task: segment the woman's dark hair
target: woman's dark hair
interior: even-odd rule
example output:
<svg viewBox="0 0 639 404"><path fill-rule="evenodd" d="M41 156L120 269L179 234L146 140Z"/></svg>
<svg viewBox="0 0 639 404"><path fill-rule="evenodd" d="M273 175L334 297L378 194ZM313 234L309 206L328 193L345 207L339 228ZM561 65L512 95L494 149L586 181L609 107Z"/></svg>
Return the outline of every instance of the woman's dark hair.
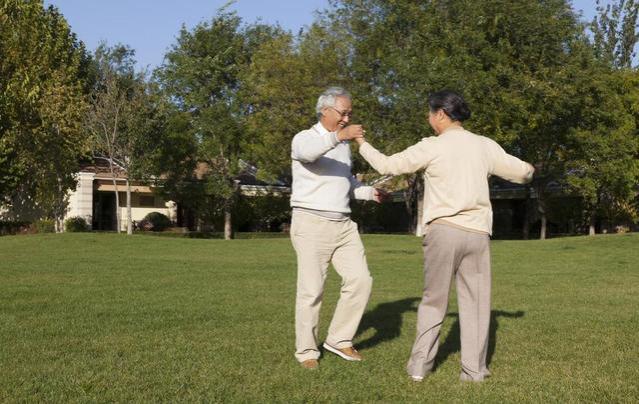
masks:
<svg viewBox="0 0 639 404"><path fill-rule="evenodd" d="M452 120L461 122L471 117L471 111L461 95L453 91L447 90L443 90L441 91L430 94L428 98L428 104L431 112L435 112L441 109Z"/></svg>

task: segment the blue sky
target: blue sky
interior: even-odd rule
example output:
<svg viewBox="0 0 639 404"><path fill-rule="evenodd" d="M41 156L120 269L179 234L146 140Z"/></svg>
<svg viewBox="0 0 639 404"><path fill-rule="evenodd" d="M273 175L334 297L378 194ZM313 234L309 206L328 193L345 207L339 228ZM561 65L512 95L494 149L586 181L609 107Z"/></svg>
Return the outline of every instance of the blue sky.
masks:
<svg viewBox="0 0 639 404"><path fill-rule="evenodd" d="M183 23L189 28L214 15L220 7L226 4L228 0L44 0L45 5L53 4L58 7L69 23L72 29L85 44L89 50L94 50L101 40L106 40L108 44L122 43L130 45L135 51L139 66L154 68L160 65L167 50L174 42ZM236 11L245 22L255 22L258 18L267 23L279 23L283 28L296 32L301 28L312 23L315 11L329 7L329 0L236 0L230 9ZM584 18L590 20L595 12L595 0L572 0L575 10L583 10Z"/></svg>
<svg viewBox="0 0 639 404"><path fill-rule="evenodd" d="M89 50L94 50L101 40L106 40L110 44L122 43L130 45L136 52L136 58L140 66L156 67L162 63L163 57L169 47L174 44L182 24L190 28L216 14L217 10L226 4L229 0L44 0L45 5L53 4L60 10L70 24L71 28L86 45ZM310 25L314 18L314 11L328 6L328 0L236 0L230 9L235 10L245 23L254 22L259 18L266 23L278 23L286 29L296 32L305 25Z"/></svg>

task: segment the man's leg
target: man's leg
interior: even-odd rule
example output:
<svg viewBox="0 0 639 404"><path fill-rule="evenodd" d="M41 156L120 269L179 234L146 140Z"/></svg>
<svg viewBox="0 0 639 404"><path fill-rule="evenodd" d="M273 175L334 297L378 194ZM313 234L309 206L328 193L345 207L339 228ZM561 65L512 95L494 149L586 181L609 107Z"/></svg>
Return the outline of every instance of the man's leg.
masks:
<svg viewBox="0 0 639 404"><path fill-rule="evenodd" d="M435 224L426 227L424 239L424 285L422 301L418 307L417 318L417 334L407 366L407 371L410 376L423 377L432 369L438 348L440 329L446 315L450 286L457 262L459 234L464 232L448 226Z"/></svg>
<svg viewBox="0 0 639 404"><path fill-rule="evenodd" d="M322 231L326 230L319 219L309 215L301 214L293 214L291 230L291 240L297 256L297 286L295 315L296 349L295 356L300 363L310 359L318 359L320 355L318 347L318 329L319 315L322 301L324 284L332 251L322 240Z"/></svg>
<svg viewBox="0 0 639 404"><path fill-rule="evenodd" d="M467 240L468 253L461 262L456 277L461 337L461 360L462 368L461 379L468 381L480 381L490 374L486 366L486 358L488 346L491 300L491 276L489 236L469 233Z"/></svg>
<svg viewBox="0 0 639 404"><path fill-rule="evenodd" d="M334 348L340 349L352 347L352 340L356 332L369 299L373 281L368 269L364 248L355 223L349 220L338 224L341 228L338 237L338 246L333 255L332 261L337 273L341 276L342 280L339 299L328 332L326 343Z"/></svg>

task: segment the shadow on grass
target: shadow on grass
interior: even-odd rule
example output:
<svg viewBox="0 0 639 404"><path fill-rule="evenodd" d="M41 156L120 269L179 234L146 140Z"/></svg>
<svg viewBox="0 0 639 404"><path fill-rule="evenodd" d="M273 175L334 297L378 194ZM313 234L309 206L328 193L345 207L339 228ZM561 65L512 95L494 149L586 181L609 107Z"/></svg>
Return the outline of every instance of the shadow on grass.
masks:
<svg viewBox="0 0 639 404"><path fill-rule="evenodd" d="M357 349L362 350L374 347L383 342L392 340L400 336L404 313L417 310L415 303L420 301L420 298L414 297L379 304L372 310L364 314L356 335L360 335L373 328L376 332L372 337L357 343ZM455 321L445 339L440 345L435 362L434 369L447 360L450 355L460 351L460 325L458 313L448 313L447 317L454 317ZM522 311L511 312L492 309L489 333L489 343L487 355L487 365L489 365L495 350L499 320L503 318L521 318L526 314Z"/></svg>
<svg viewBox="0 0 639 404"><path fill-rule="evenodd" d="M446 361L450 355L460 351L460 323L458 313L450 313L446 315L450 317L455 317L455 321L447 335L446 340L440 345L435 362L433 370ZM519 318L523 317L525 313L522 311L511 312L496 310L491 311L491 316L489 334L489 344L487 354L486 365L488 366L491 362L492 357L494 353L497 339L497 331L499 327L499 318Z"/></svg>
<svg viewBox="0 0 639 404"><path fill-rule="evenodd" d="M420 301L420 298L407 298L401 300L379 304L371 311L364 314L356 336L362 334L371 328L375 330L375 334L371 337L357 344L357 348L361 350L371 348L383 342L392 340L400 336L402 325L402 316L405 312L417 310L413 303Z"/></svg>

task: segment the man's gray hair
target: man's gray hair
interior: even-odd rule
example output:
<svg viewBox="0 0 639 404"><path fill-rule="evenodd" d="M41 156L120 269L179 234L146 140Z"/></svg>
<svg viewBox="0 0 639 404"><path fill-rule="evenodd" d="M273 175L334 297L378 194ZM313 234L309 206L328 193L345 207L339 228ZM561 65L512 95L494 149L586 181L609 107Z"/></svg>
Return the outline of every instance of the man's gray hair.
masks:
<svg viewBox="0 0 639 404"><path fill-rule="evenodd" d="M344 97L352 100L351 94L347 91L341 87L334 86L328 88L319 96L316 107L316 113L319 120L322 115L322 109L329 107L334 107L336 102L336 97Z"/></svg>

